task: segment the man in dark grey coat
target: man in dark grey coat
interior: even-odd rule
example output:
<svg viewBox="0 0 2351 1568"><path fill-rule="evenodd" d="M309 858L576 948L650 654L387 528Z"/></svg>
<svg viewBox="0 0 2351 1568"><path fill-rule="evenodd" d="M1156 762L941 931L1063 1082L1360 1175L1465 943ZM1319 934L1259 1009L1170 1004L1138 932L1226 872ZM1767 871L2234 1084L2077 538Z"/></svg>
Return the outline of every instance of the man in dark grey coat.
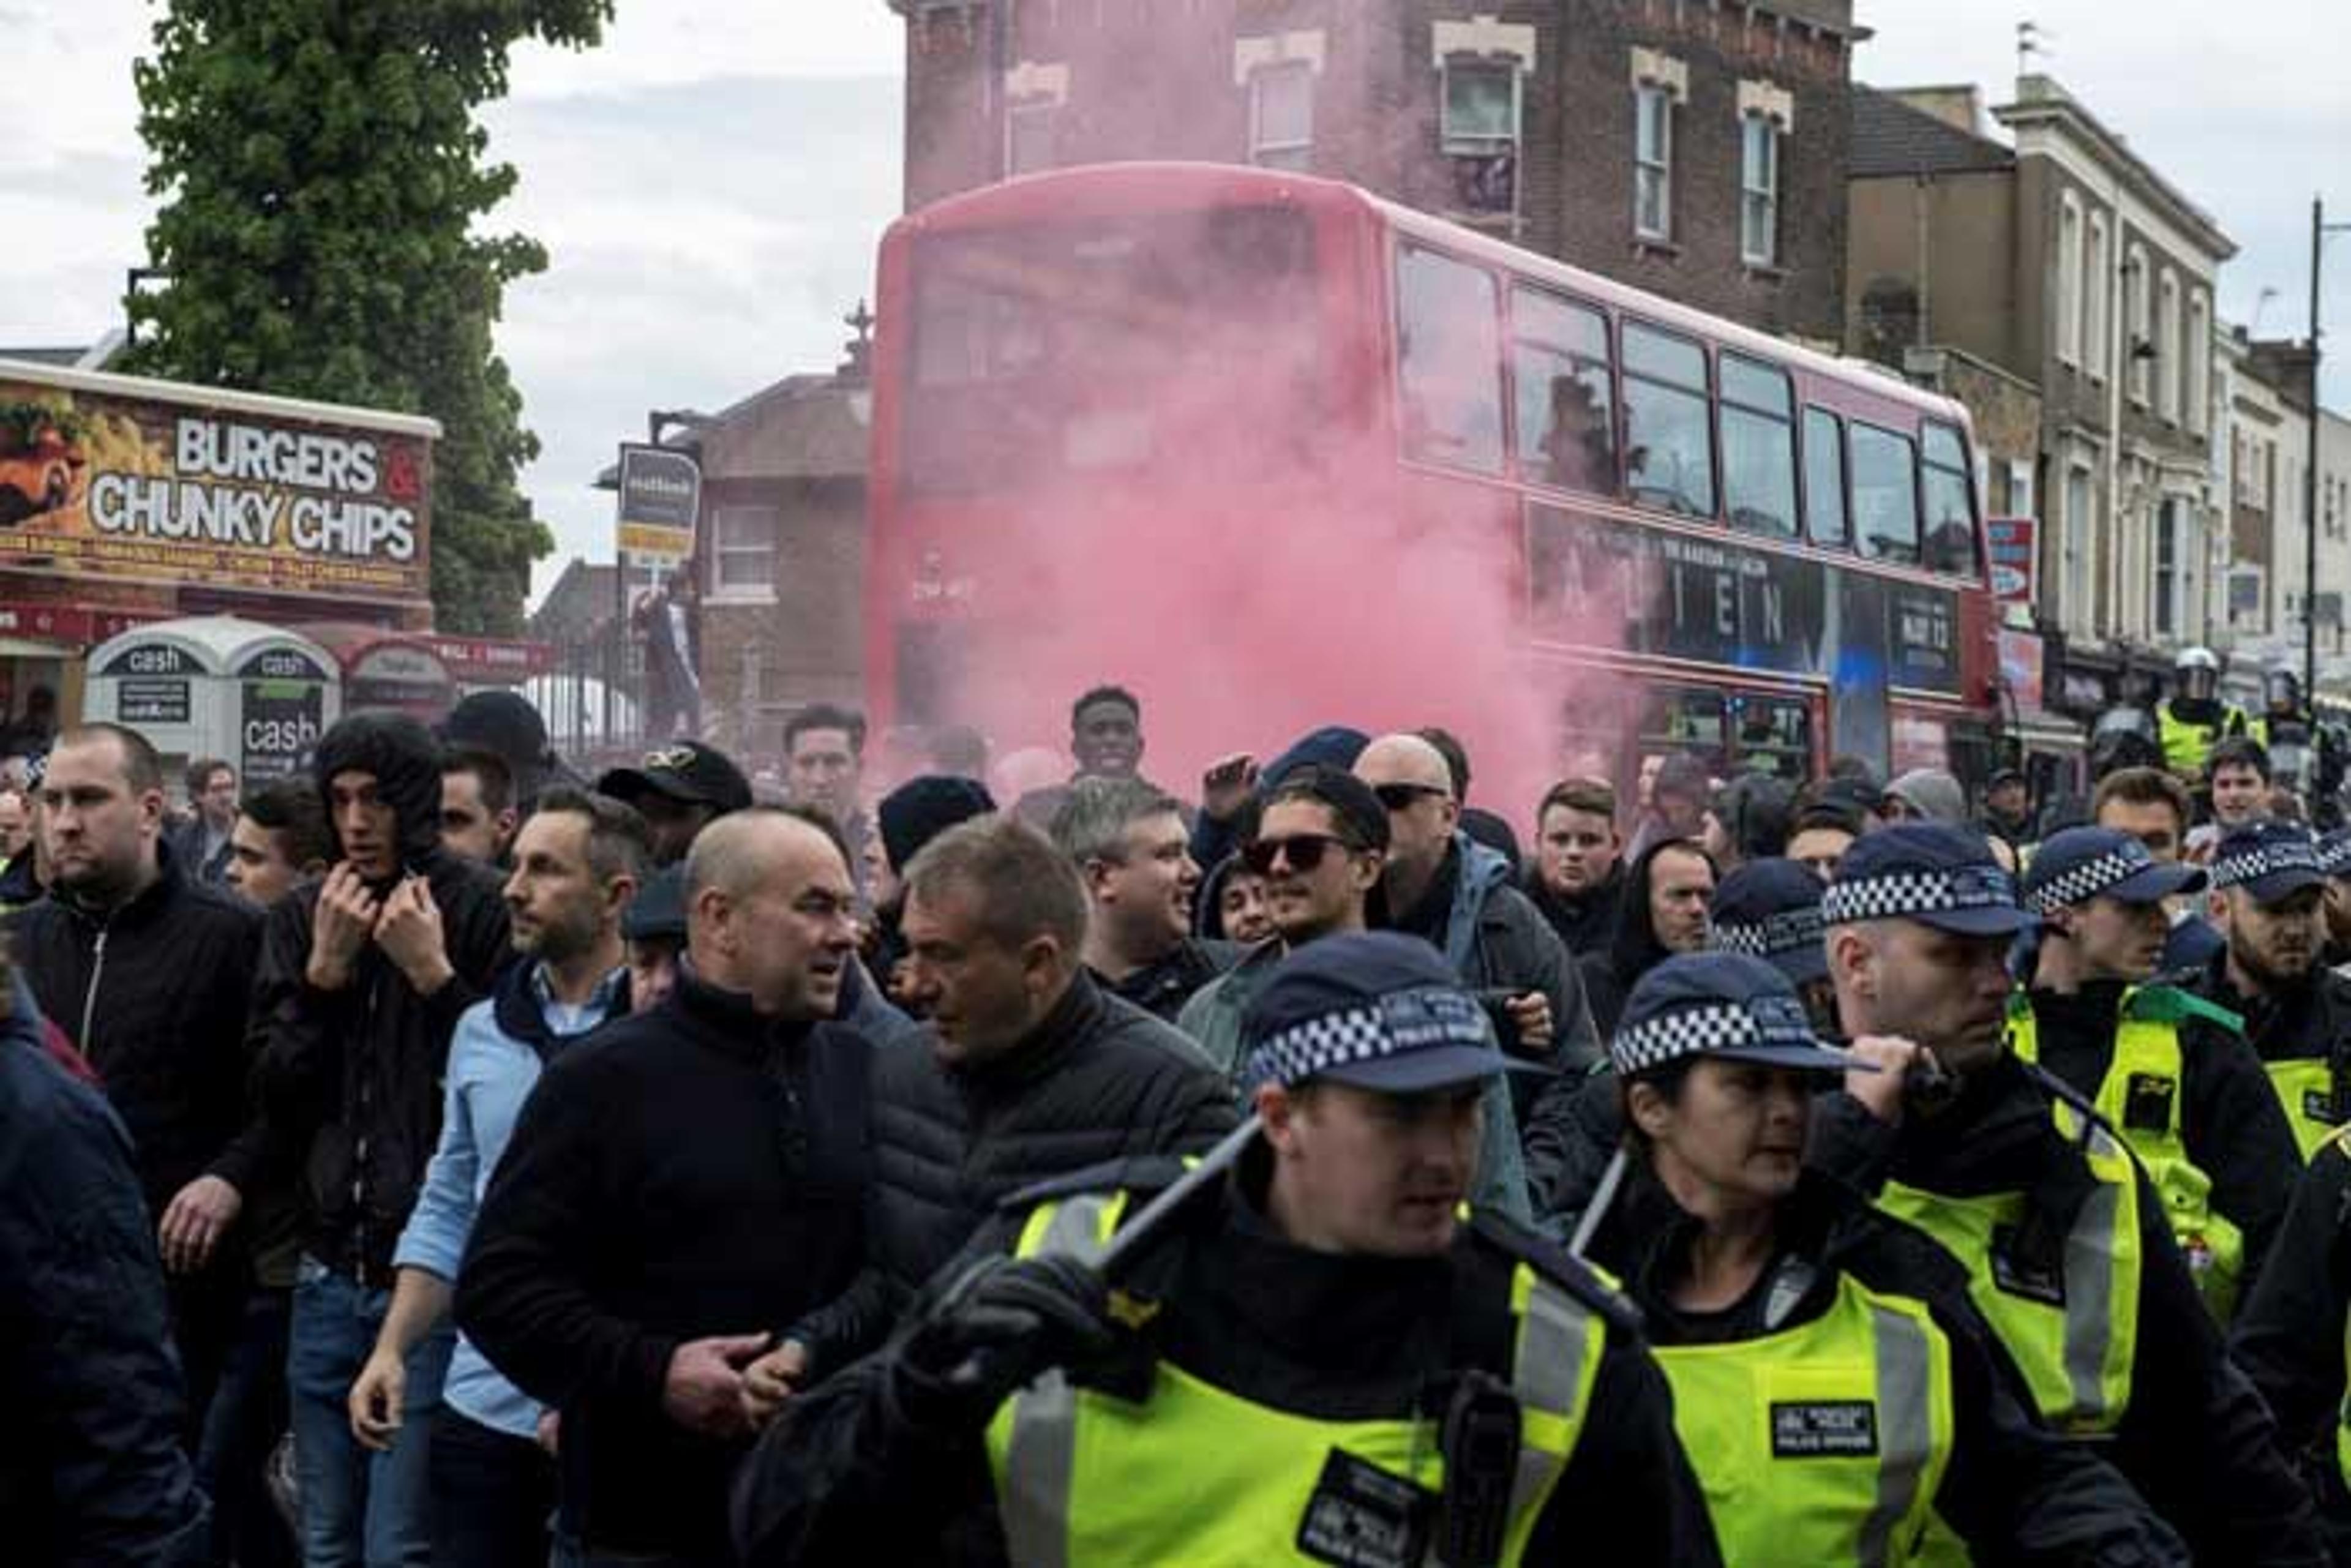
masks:
<svg viewBox="0 0 2351 1568"><path fill-rule="evenodd" d="M953 1258L1004 1197L1039 1182L1110 1162L1206 1150L1238 1121L1227 1077L1183 1034L1099 987L1081 963L1089 906L1075 869L1044 834L1009 816L986 816L948 830L917 854L904 874L909 994L931 1022L919 1042L875 1051L872 1116L876 1177L868 1197L866 1268L840 1298L805 1317L747 1373L749 1414L763 1422L789 1393L878 1345L914 1292Z"/></svg>

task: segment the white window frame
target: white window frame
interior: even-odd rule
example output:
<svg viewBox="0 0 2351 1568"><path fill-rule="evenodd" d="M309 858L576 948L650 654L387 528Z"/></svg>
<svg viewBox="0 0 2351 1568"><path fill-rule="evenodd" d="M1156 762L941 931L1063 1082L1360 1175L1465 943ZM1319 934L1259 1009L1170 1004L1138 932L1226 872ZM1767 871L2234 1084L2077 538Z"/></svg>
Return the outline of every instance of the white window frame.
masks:
<svg viewBox="0 0 2351 1568"><path fill-rule="evenodd" d="M2061 197L2057 237L2055 353L2060 362L2077 367L2082 364L2083 213L2079 199L2069 189Z"/></svg>
<svg viewBox="0 0 2351 1568"><path fill-rule="evenodd" d="M2209 433L2211 398L2210 360L2212 337L2210 295L2199 287L2190 292L2188 304L2188 341L2185 346L2188 386L2185 423L2191 433L2201 436Z"/></svg>
<svg viewBox="0 0 2351 1568"><path fill-rule="evenodd" d="M1049 171L1057 165L1051 141L1059 103L1050 98L1041 98L1024 102L1012 102L1006 105L1005 131L1007 143L1005 166L1009 176ZM1046 154L1040 162L1022 158L1024 128L1032 131L1040 126L1046 141Z"/></svg>
<svg viewBox="0 0 2351 1568"><path fill-rule="evenodd" d="M1782 133L1779 125L1768 115L1750 111L1740 118L1740 244L1742 263L1751 267L1770 267L1777 265L1777 230L1779 223ZM1759 144L1762 151L1763 178L1760 185L1751 179L1754 170L1750 154ZM1761 245L1754 244L1757 226L1752 221L1760 204Z"/></svg>
<svg viewBox="0 0 2351 1568"><path fill-rule="evenodd" d="M2158 414L2172 423L2179 423L2182 386L2186 376L2181 347L2181 289L2177 273L2166 266L2159 277L2157 351L2155 372Z"/></svg>
<svg viewBox="0 0 2351 1568"><path fill-rule="evenodd" d="M711 511L711 599L714 602L774 602L776 595L778 558L780 552L781 508L773 503L743 503L716 505ZM761 527L765 537L748 544L729 541L729 530L755 518ZM764 562L764 570L737 580L729 571L730 561L739 564L745 558Z"/></svg>
<svg viewBox="0 0 2351 1568"><path fill-rule="evenodd" d="M2144 246L2134 243L2128 247L2124 272L2126 340L2124 345L2130 400L2143 409L2149 403L2149 361L2137 351L2141 342L2152 345L2151 313L2152 290L2148 258Z"/></svg>
<svg viewBox="0 0 2351 1568"><path fill-rule="evenodd" d="M1314 141L1314 92L1316 71L1311 59L1284 60L1261 66L1251 72L1249 78L1249 162L1259 166L1303 172L1311 168ZM1304 136L1278 140L1268 135L1268 99L1272 89L1293 87L1302 94Z"/></svg>
<svg viewBox="0 0 2351 1568"><path fill-rule="evenodd" d="M2006 463L2011 516L2031 517L2039 516L2036 509L2037 498L2034 492L2035 466L2031 460L2010 460Z"/></svg>
<svg viewBox="0 0 2351 1568"><path fill-rule="evenodd" d="M1473 209L1464 215L1472 224L1507 222L1515 226L1520 214L1523 164L1524 68L1514 57L1480 56L1447 58L1439 64L1439 148L1447 159L1510 157L1511 178L1510 200L1507 210ZM1508 132L1501 134L1457 128L1452 120L1453 86L1458 74L1498 77L1508 84L1510 109Z"/></svg>
<svg viewBox="0 0 2351 1568"><path fill-rule="evenodd" d="M1673 236L1673 157L1675 94L1667 84L1645 81L1635 85L1635 184L1634 223L1636 237L1669 243ZM1657 145L1649 158L1643 155L1643 130L1649 120L1648 105L1656 104ZM1659 220L1655 225L1646 221L1644 194L1646 185L1653 182L1656 188Z"/></svg>
<svg viewBox="0 0 2351 1568"><path fill-rule="evenodd" d="M2086 633L2094 631L2095 474L2089 465L2074 461L2065 471L2064 496L2064 579L2063 622L2068 630Z"/></svg>
<svg viewBox="0 0 2351 1568"><path fill-rule="evenodd" d="M2109 301L2112 264L2111 235L2106 214L2094 211L2087 217L2086 251L2082 277L2085 367L2090 377L2102 383L2110 372L2112 354Z"/></svg>

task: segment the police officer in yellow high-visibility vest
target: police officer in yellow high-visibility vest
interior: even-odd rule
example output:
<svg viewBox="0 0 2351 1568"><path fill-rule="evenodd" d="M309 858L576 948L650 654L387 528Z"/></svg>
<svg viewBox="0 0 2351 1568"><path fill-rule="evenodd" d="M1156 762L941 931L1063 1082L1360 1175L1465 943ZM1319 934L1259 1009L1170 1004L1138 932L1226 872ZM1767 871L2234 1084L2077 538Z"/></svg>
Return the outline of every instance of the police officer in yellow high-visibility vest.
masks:
<svg viewBox="0 0 2351 1568"><path fill-rule="evenodd" d="M1589 1256L1622 1279L1639 1306L1674 1394L1676 1424L1705 1490L1726 1561L1738 1564L1902 1564L1933 1560L1938 1528L1981 1562L2187 1562L2186 1547L2107 1464L2041 1427L2012 1392L1959 1270L1930 1239L1874 1209L1860 1194L1802 1165L1813 1087L1885 1070L1897 1081L1916 1047L1880 1038L1850 1053L1822 1046L1788 977L1761 957L1719 952L1669 958L1637 982L1610 1050L1626 1113L1622 1186L1595 1224Z"/></svg>
<svg viewBox="0 0 2351 1568"><path fill-rule="evenodd" d="M2269 1268L2241 1310L2231 1337L2231 1354L2269 1404L2289 1451L2304 1455L2336 1563L2351 1563L2351 1399L2346 1399L2346 1342L2351 1340L2351 1129L2323 1143L2300 1180Z"/></svg>
<svg viewBox="0 0 2351 1568"><path fill-rule="evenodd" d="M2028 1402L2056 1430L2092 1442L2185 1539L2199 1563L2295 1563L2316 1561L2316 1528L2307 1494L2274 1449L2274 1429L2259 1398L2226 1362L2217 1329L2171 1237L2161 1200L2120 1138L2085 1100L2005 1049L2011 944L2032 922L1980 833L1943 824L1907 823L1865 837L1847 853L1823 900L1829 958L1841 1020L1850 1036L1900 1035L1925 1050L1942 1077L1907 1095L1833 1093L1815 1108L1813 1158L1939 1242L1965 1270L1970 1295L2014 1367Z"/></svg>
<svg viewBox="0 0 2351 1568"><path fill-rule="evenodd" d="M2138 839L2112 828L2086 827L2064 830L2045 841L2022 881L2023 904L2042 921L2038 944L2010 1006L2009 1043L2015 1055L2042 1066L2089 1101L2139 1159L2165 1207L2175 1238L2216 1318L2224 1322L2251 1284L2285 1210L2301 1162L2291 1132L2235 1015L2156 977L2169 929L2165 900L2204 891L2206 873L2192 865L2159 862Z"/></svg>
<svg viewBox="0 0 2351 1568"><path fill-rule="evenodd" d="M2176 656L2172 693L2157 706L2158 726L2167 768L2190 783L2201 782L2210 751L2223 739L2246 735L2250 722L2243 709L2219 696L2220 659L2207 648L2189 647Z"/></svg>
<svg viewBox="0 0 2351 1568"><path fill-rule="evenodd" d="M2326 873L2312 834L2299 824L2261 821L2225 833L2211 860L2209 912L2224 936L2224 946L2195 984L2199 995L2243 1017L2246 1033L2305 1158L2351 1115L2351 1096L2346 1096L2346 1067L2351 1067L2351 981L2325 968Z"/></svg>
<svg viewBox="0 0 2351 1568"><path fill-rule="evenodd" d="M738 1479L737 1547L750 1565L1120 1564L1236 1568L1290 1563L1409 1568L1424 1563L1716 1563L1720 1561L1703 1500L1674 1434L1668 1392L1627 1304L1582 1263L1534 1233L1462 1206L1478 1165L1483 1089L1506 1065L1482 1009L1428 944L1390 932L1326 936L1284 958L1243 1015L1259 1133L1229 1176L1170 1213L1148 1207L1168 1169L1115 1168L1034 1190L985 1231L886 1350L789 1401Z"/></svg>

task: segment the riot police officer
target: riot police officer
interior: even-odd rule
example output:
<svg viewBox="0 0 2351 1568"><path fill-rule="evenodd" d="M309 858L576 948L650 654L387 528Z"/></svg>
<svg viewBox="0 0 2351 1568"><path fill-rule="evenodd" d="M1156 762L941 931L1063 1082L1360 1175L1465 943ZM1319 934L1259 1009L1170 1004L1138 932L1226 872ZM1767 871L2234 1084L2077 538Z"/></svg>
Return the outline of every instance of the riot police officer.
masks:
<svg viewBox="0 0 2351 1568"><path fill-rule="evenodd" d="M2209 648L2193 646L2183 649L2175 659L2173 693L2157 710L2165 765L2177 775L2193 783L2202 779L2208 754L2222 739L2247 734L2249 720L2242 709L2226 701L2219 694L2220 662Z"/></svg>

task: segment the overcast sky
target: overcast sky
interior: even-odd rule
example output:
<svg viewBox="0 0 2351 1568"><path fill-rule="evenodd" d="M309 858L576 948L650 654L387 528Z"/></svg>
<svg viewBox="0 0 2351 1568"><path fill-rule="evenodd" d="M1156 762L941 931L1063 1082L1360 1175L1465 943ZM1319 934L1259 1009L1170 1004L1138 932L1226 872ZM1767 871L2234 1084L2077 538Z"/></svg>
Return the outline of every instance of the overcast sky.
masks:
<svg viewBox="0 0 2351 1568"><path fill-rule="evenodd" d="M519 166L520 191L490 222L536 235L550 250L550 270L512 289L499 338L546 451L525 482L559 546L538 573L543 586L574 553L610 559L611 500L587 483L653 407L716 408L787 374L831 367L848 333L838 319L871 290L873 246L898 205L901 23L882 0L623 0L602 48L582 56L534 47L517 52L511 99L489 112L496 153ZM1879 85L1976 81L1991 105L2012 97L2015 21L2028 13L2046 28L2051 53L2038 62L2218 221L2241 249L2220 277L2222 318L2300 336L2307 316L2309 200L2318 189L2351 221L2351 99L2338 81L2351 31L2343 0L2236 0L2220 28L2206 0L2049 0L2030 8L1992 0L1860 0L1860 19L1878 35L1859 51L1856 76ZM0 345L83 343L119 324L124 270L141 262L147 214L130 62L147 47L152 9L139 0L0 0L0 36L11 40L10 129L0 152ZM2340 351L2327 376L2330 403L2351 408L2351 235L2330 253L2326 311ZM2320 68L2288 76L2277 65L2305 61Z"/></svg>

